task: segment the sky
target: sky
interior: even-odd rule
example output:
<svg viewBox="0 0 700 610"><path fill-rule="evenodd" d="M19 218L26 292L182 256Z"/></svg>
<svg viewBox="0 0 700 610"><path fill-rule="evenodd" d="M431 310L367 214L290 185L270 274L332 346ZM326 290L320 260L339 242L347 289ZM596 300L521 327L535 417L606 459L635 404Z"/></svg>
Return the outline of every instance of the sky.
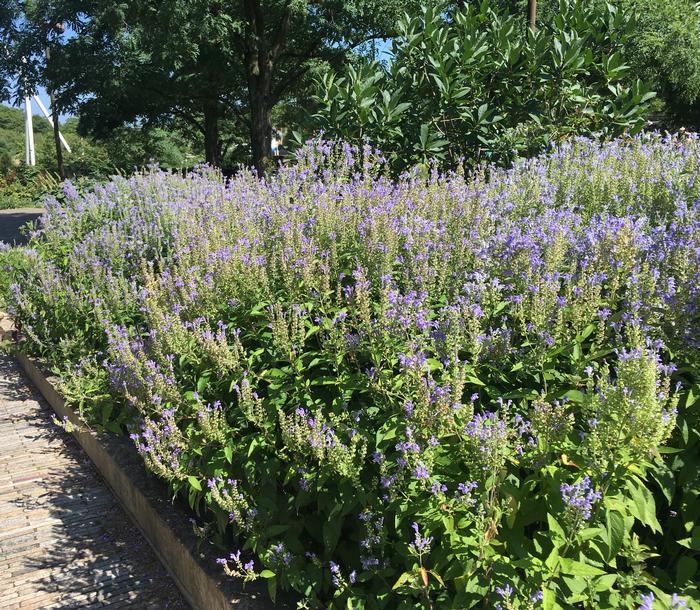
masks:
<svg viewBox="0 0 700 610"><path fill-rule="evenodd" d="M44 105L48 111L50 104L49 97L45 89L43 88L39 88L38 95ZM32 106L33 114L43 117L43 114L34 100L32 100ZM71 115L61 115L61 121L66 120L64 119ZM3 105L11 105L6 103Z"/></svg>

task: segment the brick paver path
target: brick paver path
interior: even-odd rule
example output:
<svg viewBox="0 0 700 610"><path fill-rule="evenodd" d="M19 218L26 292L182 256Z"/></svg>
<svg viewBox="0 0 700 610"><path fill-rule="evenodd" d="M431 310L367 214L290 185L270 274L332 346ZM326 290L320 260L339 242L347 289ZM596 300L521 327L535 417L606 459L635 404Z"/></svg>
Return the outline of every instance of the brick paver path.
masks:
<svg viewBox="0 0 700 610"><path fill-rule="evenodd" d="M73 438L52 422L52 410L27 387L13 359L0 354L0 609L109 608L183 609L187 608L170 578L146 542L126 516L107 487Z"/></svg>

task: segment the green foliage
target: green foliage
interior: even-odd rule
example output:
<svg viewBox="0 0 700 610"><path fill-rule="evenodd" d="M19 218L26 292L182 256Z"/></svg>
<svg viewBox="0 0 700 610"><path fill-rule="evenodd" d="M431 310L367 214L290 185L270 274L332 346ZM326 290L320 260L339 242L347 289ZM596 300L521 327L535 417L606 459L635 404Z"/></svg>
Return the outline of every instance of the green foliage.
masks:
<svg viewBox="0 0 700 610"><path fill-rule="evenodd" d="M204 143L206 161L219 166L228 148L245 134L247 154L261 171L270 161L271 112L276 104L297 94L307 72L320 62L340 64L349 53L362 47L375 36L386 36L398 13L413 4L395 0L364 0L319 2L276 0L209 0L191 3L180 0L136 0L116 4L110 1L63 0L16 0L11 7L17 18L0 24L0 38L8 42L8 60L0 60L0 72L22 72L30 86L52 83L61 108L79 113L83 128L96 136L133 122L169 129L180 120L186 122ZM58 18L72 26L71 37L46 29L46 23L53 23ZM42 44L49 44L53 50L47 63L41 55ZM19 57L29 58L25 65Z"/></svg>
<svg viewBox="0 0 700 610"><path fill-rule="evenodd" d="M160 166L167 169L180 169L193 166L204 159L199 155L193 154L187 143L186 139L179 131L170 131L159 128L148 129L128 127L123 127L111 130L106 138L99 140L112 164L116 167L127 172L150 163L156 163Z"/></svg>
<svg viewBox="0 0 700 610"><path fill-rule="evenodd" d="M124 127L111 131L103 140L91 140L78 135L78 119L70 117L61 126L61 131L71 147L71 153L64 152L64 161L67 174L75 186L81 188L117 173L129 173L150 163L156 163L166 169L181 169L192 166L202 161L202 157L194 153L189 144L189 139L180 128L168 131L157 128ZM0 209L41 206L48 194L63 199L62 185L55 172L56 165L53 133L49 124L43 117L35 116L33 123L37 165L31 168L24 165L24 117L21 110L0 105Z"/></svg>
<svg viewBox="0 0 700 610"><path fill-rule="evenodd" d="M25 254L24 250L19 248L9 249L0 246L0 310L5 311L12 298L11 286L19 281L23 275L29 271L30 263L29 257Z"/></svg>
<svg viewBox="0 0 700 610"><path fill-rule="evenodd" d="M24 140L24 115L21 109L0 105L0 180L3 184L3 192L0 196L0 207L21 207L20 202L27 204L37 202L42 193L50 191L57 186L55 148L52 128L43 116L33 115L33 126L37 166L28 168L24 164L25 145ZM85 176L105 177L113 172L114 168L102 147L78 135L76 119L69 118L61 126L61 131L72 149L72 153L63 152L67 173L71 177ZM14 199L16 205L9 205L9 199Z"/></svg>
<svg viewBox="0 0 700 610"><path fill-rule="evenodd" d="M665 105L665 110L671 114L672 122L690 128L700 126L700 4L694 0L668 0L661 2L650 0L622 0L621 5L633 8L638 16L633 35L626 45L625 59L636 73L658 91Z"/></svg>
<svg viewBox="0 0 700 610"><path fill-rule="evenodd" d="M0 181L0 209L8 209L34 207L40 207L44 196L57 186L59 181L50 174L45 174L37 172L17 171L9 171Z"/></svg>
<svg viewBox="0 0 700 610"><path fill-rule="evenodd" d="M556 610L639 609L641 594L657 596L656 609L673 607L674 591L697 610L700 549L698 278L700 259L700 142L693 138L632 138L601 145L581 138L515 168L472 177L415 171L393 182L378 154L323 140L299 152L297 164L264 181L245 171L228 181L206 167L186 177L155 171L115 180L87 196L69 192L63 206L49 206L44 227L14 271L8 306L26 338L24 348L47 358L61 376L63 389L92 426L129 432L147 466L188 503L200 528L222 549L222 569L245 582L261 579L274 600L279 591L294 590L303 608L386 609L546 608Z"/></svg>
<svg viewBox="0 0 700 610"><path fill-rule="evenodd" d="M659 2L652 0L613 0L612 4L620 10L633 12L636 16L631 35L625 44L624 58L632 73L648 84L659 96L654 103L654 120L659 126L671 129L680 127L697 128L700 122L700 4L695 0L666 0ZM550 24L558 11L559 0L538 0L538 24ZM523 0L496 0L496 4L514 15L524 17L527 3ZM587 0L587 11L598 11L604 8L607 0Z"/></svg>
<svg viewBox="0 0 700 610"><path fill-rule="evenodd" d="M18 169L24 158L24 118L23 111L17 108L13 108L0 104L0 176L4 176L10 171ZM35 116L33 121L35 141L35 147L40 165L53 153L53 143L51 127L43 117Z"/></svg>
<svg viewBox="0 0 700 610"><path fill-rule="evenodd" d="M471 165L486 162L509 163L517 156L530 156L575 133L607 137L627 131L633 134L643 128L651 94L623 62L623 53L636 28L632 14L607 4L593 12L587 2L562 0L556 14L533 35L526 27L522 16L492 9L488 1L465 5L448 13L439 5L424 7L418 15L406 15L398 26L399 34L393 44L394 55L387 68L374 62L349 69L342 76L332 72L320 79L315 124L327 134L354 142L369 141L388 153L394 166L402 169L416 162L429 163L434 159L454 167L462 157Z"/></svg>

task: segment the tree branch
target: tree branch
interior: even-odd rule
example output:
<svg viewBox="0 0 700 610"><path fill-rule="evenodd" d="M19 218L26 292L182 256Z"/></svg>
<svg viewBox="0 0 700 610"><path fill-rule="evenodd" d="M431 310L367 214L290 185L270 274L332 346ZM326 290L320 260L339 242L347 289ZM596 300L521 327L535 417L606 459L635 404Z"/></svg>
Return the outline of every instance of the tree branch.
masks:
<svg viewBox="0 0 700 610"><path fill-rule="evenodd" d="M174 114L181 117L184 120L192 125L196 128L203 134L205 133L204 126L201 122L196 120L192 115L179 108L175 107L173 110Z"/></svg>
<svg viewBox="0 0 700 610"><path fill-rule="evenodd" d="M261 38L264 33L264 19L260 4L257 0L245 0L245 4L249 22L255 35Z"/></svg>
<svg viewBox="0 0 700 610"><path fill-rule="evenodd" d="M247 37L246 50L245 54L248 74L248 80L254 76L259 76L261 67L261 52L259 43L264 34L264 22L259 3L255 0L244 0L244 5L249 25L251 31Z"/></svg>
<svg viewBox="0 0 700 610"><path fill-rule="evenodd" d="M272 64L277 59L286 41L291 21L291 8L287 4L284 14L275 34L272 46L269 53L269 59Z"/></svg>
<svg viewBox="0 0 700 610"><path fill-rule="evenodd" d="M291 72L274 88L271 95L273 103L277 103L287 89L310 69L310 65L307 63L298 68L298 69Z"/></svg>

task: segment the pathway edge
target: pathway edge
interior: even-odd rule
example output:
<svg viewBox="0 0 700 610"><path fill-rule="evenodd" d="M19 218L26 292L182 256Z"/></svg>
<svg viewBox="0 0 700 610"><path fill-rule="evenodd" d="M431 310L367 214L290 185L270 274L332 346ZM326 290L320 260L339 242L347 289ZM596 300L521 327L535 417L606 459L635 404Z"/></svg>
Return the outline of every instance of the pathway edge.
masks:
<svg viewBox="0 0 700 610"><path fill-rule="evenodd" d="M132 481L130 477L108 452L92 431L87 430L77 414L65 404L65 400L41 371L32 359L18 350L14 355L25 374L38 390L61 420L67 419L73 426L72 434L95 465L131 520L141 532L173 579L188 603L196 610L256 609L270 606L250 599L231 601L169 526L160 516L150 502Z"/></svg>

